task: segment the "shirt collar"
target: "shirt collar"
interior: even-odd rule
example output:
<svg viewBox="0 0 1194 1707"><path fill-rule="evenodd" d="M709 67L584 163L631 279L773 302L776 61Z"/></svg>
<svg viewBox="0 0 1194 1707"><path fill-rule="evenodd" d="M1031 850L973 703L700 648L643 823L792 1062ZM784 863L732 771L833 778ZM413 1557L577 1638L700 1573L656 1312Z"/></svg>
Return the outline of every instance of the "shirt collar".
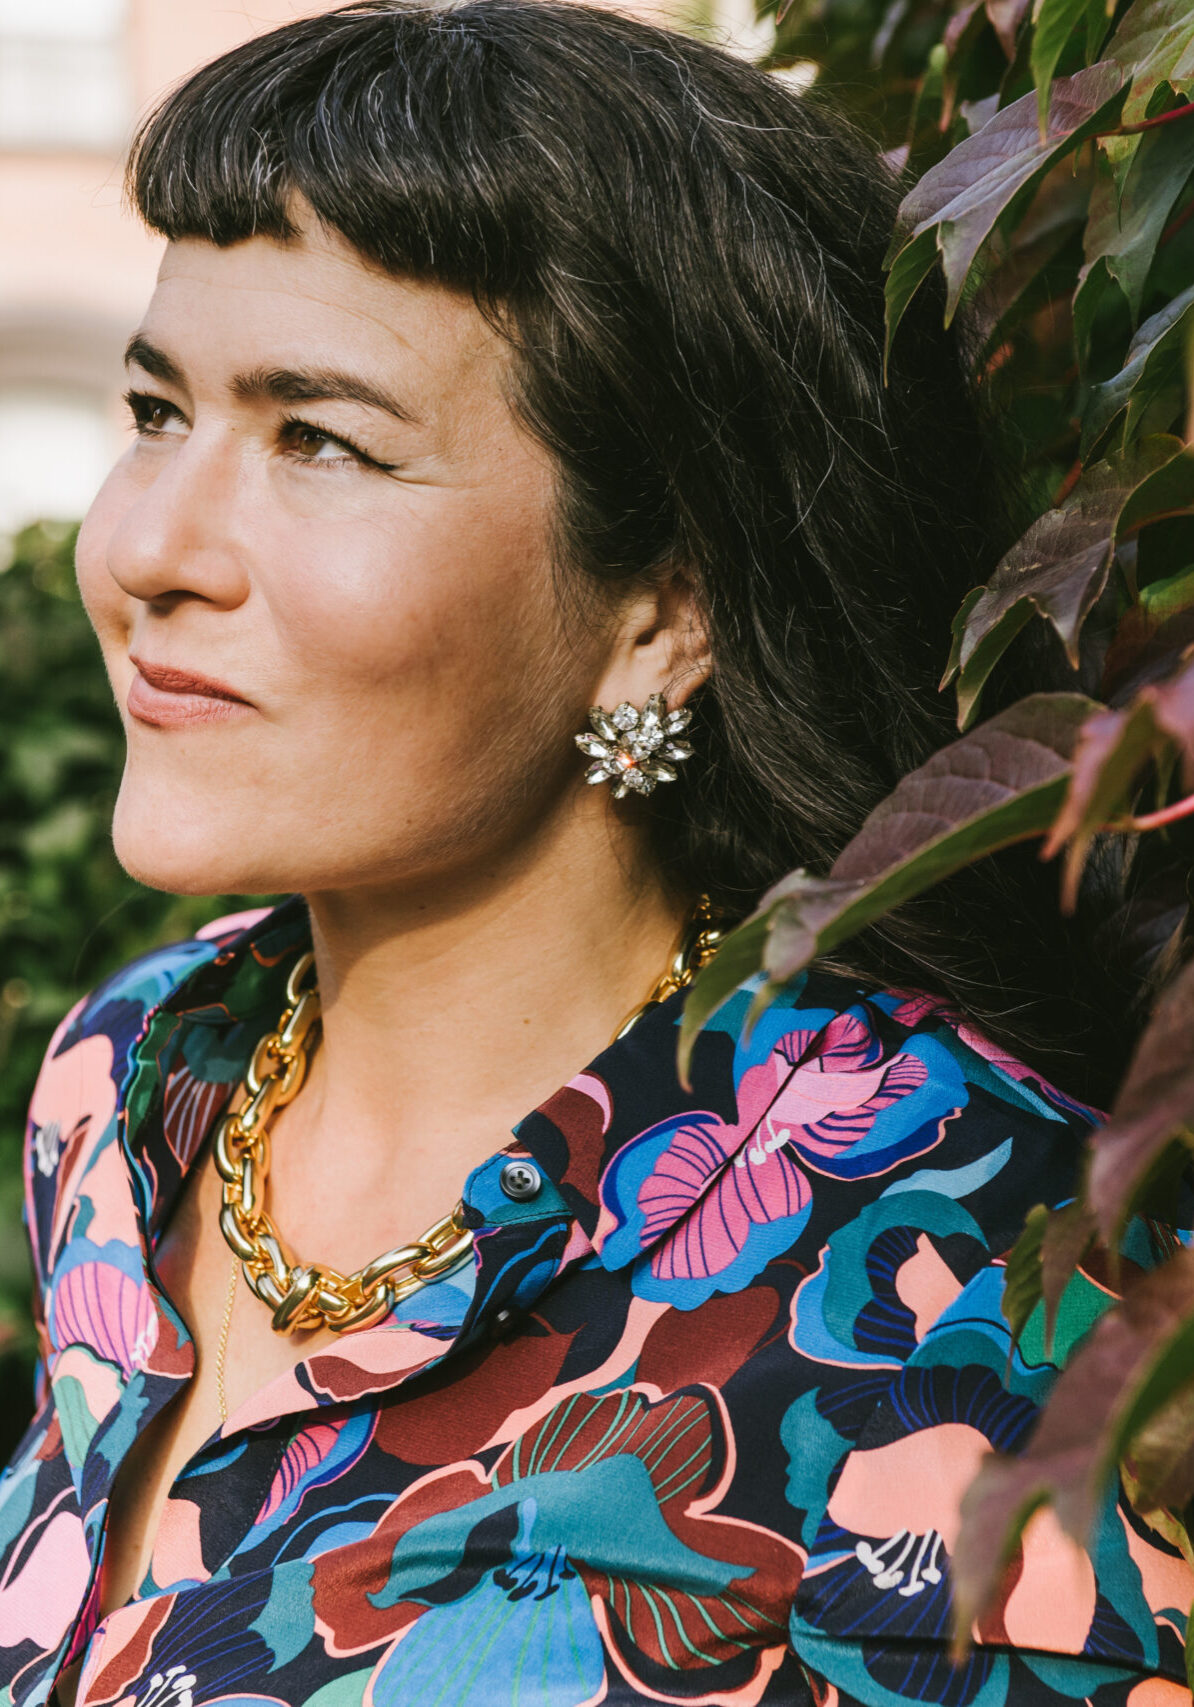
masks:
<svg viewBox="0 0 1194 1707"><path fill-rule="evenodd" d="M476 1225L515 1226L538 1220L574 1219L588 1242L599 1236L602 1178L611 1160L631 1137L662 1121L690 1111L711 1109L732 1119L734 1037L718 1026L701 1034L693 1058L690 1089L681 1086L677 1064L678 1026L684 999L683 991L644 1011L632 1027L513 1128L509 1144L470 1175L462 1194ZM256 1042L285 1005L285 983L296 957L310 947L309 920L301 897L293 897L242 928L209 937L210 954L187 972L149 1017L144 1045L126 1097L128 1144L133 1161L144 1170L150 1226L163 1225L198 1149L188 1130L211 1124L195 1117L226 1098L243 1077ZM515 1205L494 1188L501 1161L511 1153L531 1156L547 1184L533 1201ZM196 1068L213 1092L206 1100L195 1087ZM153 1140L166 1128L165 1165Z"/></svg>

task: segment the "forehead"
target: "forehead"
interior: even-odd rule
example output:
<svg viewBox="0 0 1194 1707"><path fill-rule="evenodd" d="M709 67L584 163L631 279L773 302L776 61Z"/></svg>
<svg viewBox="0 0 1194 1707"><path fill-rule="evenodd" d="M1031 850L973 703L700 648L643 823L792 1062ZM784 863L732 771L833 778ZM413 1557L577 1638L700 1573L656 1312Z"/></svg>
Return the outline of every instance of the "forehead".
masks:
<svg viewBox="0 0 1194 1707"><path fill-rule="evenodd" d="M169 243L159 271L157 285L140 330L190 367L195 361L232 368L334 359L379 365L437 389L499 390L510 360L509 347L485 320L468 294L436 283L395 277L368 263L338 235L317 225L286 241L258 236L223 248L196 238Z"/></svg>

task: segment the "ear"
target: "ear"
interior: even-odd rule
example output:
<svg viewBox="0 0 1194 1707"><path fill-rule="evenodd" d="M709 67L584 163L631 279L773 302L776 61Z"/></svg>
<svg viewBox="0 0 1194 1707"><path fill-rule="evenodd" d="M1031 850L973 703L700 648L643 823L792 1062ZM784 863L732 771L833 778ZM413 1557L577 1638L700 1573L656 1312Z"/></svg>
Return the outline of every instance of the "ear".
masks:
<svg viewBox="0 0 1194 1707"><path fill-rule="evenodd" d="M654 693L664 693L671 708L679 707L711 675L712 662L708 630L697 593L695 577L686 566L664 570L653 584L630 595L619 613L603 674L597 685L594 702L610 708L626 700L638 707Z"/></svg>

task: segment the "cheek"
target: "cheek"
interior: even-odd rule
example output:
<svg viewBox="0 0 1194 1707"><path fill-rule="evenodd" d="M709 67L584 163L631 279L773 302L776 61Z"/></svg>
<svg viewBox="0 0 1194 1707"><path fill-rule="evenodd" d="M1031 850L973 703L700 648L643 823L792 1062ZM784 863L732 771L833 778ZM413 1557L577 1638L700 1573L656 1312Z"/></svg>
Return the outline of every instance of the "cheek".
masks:
<svg viewBox="0 0 1194 1707"><path fill-rule="evenodd" d="M108 570L108 544L126 507L122 501L118 474L113 472L100 490L84 518L78 537L75 554L76 577L84 607L102 643L127 630L131 614L131 603Z"/></svg>
<svg viewBox="0 0 1194 1707"><path fill-rule="evenodd" d="M513 690L526 673L561 652L560 620L541 527L530 519L493 517L483 529L450 514L424 526L415 517L384 529L348 530L326 540L317 562L307 557L308 573L279 581L272 590L273 615L288 668L317 691L311 699L339 698L358 707L364 695L378 707L394 698L408 706L421 692L435 694L446 713L463 700L476 703Z"/></svg>

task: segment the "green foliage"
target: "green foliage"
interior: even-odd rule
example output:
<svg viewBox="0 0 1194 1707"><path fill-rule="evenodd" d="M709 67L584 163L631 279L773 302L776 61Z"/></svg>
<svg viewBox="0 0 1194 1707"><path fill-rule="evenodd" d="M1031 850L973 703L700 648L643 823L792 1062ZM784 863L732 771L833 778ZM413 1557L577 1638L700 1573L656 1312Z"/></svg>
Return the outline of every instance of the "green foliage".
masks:
<svg viewBox="0 0 1194 1707"><path fill-rule="evenodd" d="M1038 519L958 611L942 688L954 685L961 735L883 800L826 874L798 871L776 885L693 987L685 1043L745 973L766 971L765 1004L812 959L953 871L1023 835L1042 836L1044 858L1066 854L1060 904L1071 907L1095 837L1130 837L1131 882L1119 923L1125 937L1193 893L1185 820L1194 820L1194 151L1194 9L1187 0L794 0L781 7L773 66L813 59L821 81L870 130L904 177L905 193L888 258L888 350L910 302L935 265L945 274L948 316L967 314L977 383L1005 424ZM1189 910L1156 957L1157 1005L1105 1126L1093 1141L1077 1200L1059 1211L1036 1208L1009 1263L1006 1311L1016 1337L1041 1306L1050 1339L1070 1280L1081 1265L1119 1282L1123 1295L1076 1345L1025 1453L989 1458L968 1496L953 1568L960 1640L993 1593L1028 1516L1046 1500L1080 1541L1117 1464L1136 1506L1194 1559L1187 1524L1194 1505L1194 1259L1155 1218L1169 1214L1194 1144L1194 975ZM1041 619L1053 627L1090 697L1039 695L972 729L984 686L1026 627ZM1157 1263L1146 1272L1118 1260L1118 1239L1133 1216L1151 1230ZM1012 763L989 769L1011 722L1018 743ZM983 800L972 779L990 773L998 783Z"/></svg>
<svg viewBox="0 0 1194 1707"><path fill-rule="evenodd" d="M77 594L72 564L75 529L41 524L20 534L9 566L0 573L0 895L0 1434L9 1438L26 1404L31 1346L26 1245L20 1226L20 1159L26 1111L37 1069L53 1029L75 1001L107 973L152 946L188 935L202 922L246 904L234 897L182 899L147 890L124 874L111 848L110 821L125 751L121 726L95 641Z"/></svg>

